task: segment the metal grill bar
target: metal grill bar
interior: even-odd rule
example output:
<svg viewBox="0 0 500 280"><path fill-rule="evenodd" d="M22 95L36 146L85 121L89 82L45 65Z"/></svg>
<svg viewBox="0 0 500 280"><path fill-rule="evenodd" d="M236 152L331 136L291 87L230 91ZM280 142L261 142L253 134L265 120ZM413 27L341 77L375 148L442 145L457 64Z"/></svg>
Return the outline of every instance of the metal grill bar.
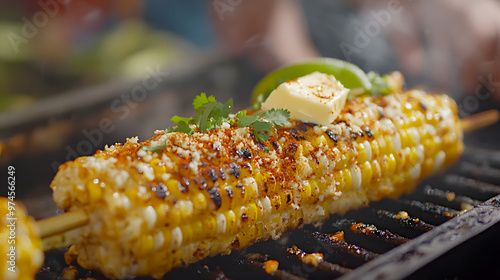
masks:
<svg viewBox="0 0 500 280"><path fill-rule="evenodd" d="M474 197L479 199L484 200L488 199L496 195L500 194L500 186L484 182L461 176L457 175L447 175L443 177L447 188L451 190L455 190L460 193L467 196Z"/></svg>

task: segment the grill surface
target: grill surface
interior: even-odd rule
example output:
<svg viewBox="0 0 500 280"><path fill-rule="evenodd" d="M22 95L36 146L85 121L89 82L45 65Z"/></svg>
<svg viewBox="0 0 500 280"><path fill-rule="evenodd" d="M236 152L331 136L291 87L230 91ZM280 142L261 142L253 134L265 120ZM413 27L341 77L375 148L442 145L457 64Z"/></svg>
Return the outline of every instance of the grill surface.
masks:
<svg viewBox="0 0 500 280"><path fill-rule="evenodd" d="M259 243L230 255L210 258L185 268L175 269L166 275L165 279L363 279L458 279L500 276L500 272L490 269L500 263L500 258L496 256L495 249L500 249L500 244L493 238L500 228L500 161L497 152L467 148L459 162L445 173L422 182L413 193L394 200L385 200L373 203L367 208L352 211L343 216L333 216L319 228L308 226L295 231L279 240ZM66 267L62 250L48 253L45 264L36 279L59 279ZM83 270L75 264L79 272L78 277L106 278L96 272ZM270 260L279 262L279 268L270 274L264 271L265 263ZM481 256L481 262L475 257L466 256Z"/></svg>

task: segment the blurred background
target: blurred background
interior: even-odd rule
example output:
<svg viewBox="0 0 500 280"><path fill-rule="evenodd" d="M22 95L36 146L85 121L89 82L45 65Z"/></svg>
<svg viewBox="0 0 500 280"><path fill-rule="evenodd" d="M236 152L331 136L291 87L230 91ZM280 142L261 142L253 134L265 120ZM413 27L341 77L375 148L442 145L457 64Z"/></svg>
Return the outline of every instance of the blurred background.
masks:
<svg viewBox="0 0 500 280"><path fill-rule="evenodd" d="M465 117L489 108L498 108L500 97L500 2L495 0L458 1L354 0L335 1L321 0L194 0L188 1L130 0L1 0L0 6L0 135L0 180L5 178L8 165L16 167L17 198L25 202L31 214L38 218L54 215L56 210L51 201L50 182L61 163L85 155L89 155L109 144L125 141L127 137L138 136L142 140L152 137L154 130L171 126L170 117L174 115L189 116L192 98L201 92L216 96L220 100L234 99L236 110L249 106L252 88L265 74L283 65L319 56L333 57L353 62L366 71L388 72L398 70L405 75L408 87L419 87L431 91L448 93L458 101L460 117ZM489 133L467 138L468 144L480 143L484 147L498 149L499 132L498 126L489 128Z"/></svg>

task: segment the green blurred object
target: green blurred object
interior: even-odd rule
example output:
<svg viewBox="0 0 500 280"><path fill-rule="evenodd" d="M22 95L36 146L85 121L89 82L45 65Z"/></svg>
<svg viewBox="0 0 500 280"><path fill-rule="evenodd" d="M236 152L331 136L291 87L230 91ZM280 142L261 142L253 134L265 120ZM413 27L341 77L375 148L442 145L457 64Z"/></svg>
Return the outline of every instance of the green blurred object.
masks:
<svg viewBox="0 0 500 280"><path fill-rule="evenodd" d="M264 101L275 88L282 83L317 71L326 74L334 75L338 81L351 90L364 92L370 90L372 85L371 86L370 80L364 71L354 64L342 60L331 58L317 58L306 62L295 64L278 69L264 77L254 88L252 94L252 106L256 109L260 108L260 104Z"/></svg>
<svg viewBox="0 0 500 280"><path fill-rule="evenodd" d="M252 109L256 110L260 108L261 104L266 100L270 93L282 83L291 80L310 74L317 71L326 74L333 75L342 85L350 90L349 98L364 95L371 95L376 96L385 95L393 92L388 83L389 75L380 76L378 73L372 72L367 74L357 66L349 62L337 59L323 57L325 58L318 58L305 62L291 65L278 69L264 77L254 88L252 94Z"/></svg>

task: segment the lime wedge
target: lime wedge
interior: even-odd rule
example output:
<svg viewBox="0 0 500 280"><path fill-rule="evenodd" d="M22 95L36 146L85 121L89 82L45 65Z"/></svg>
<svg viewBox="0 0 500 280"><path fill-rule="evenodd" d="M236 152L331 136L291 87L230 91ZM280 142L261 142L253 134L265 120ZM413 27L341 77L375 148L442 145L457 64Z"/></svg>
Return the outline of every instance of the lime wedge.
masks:
<svg viewBox="0 0 500 280"><path fill-rule="evenodd" d="M334 75L339 82L352 91L364 93L371 90L372 85L369 78L366 73L357 66L346 61L332 58L317 58L306 62L295 64L278 69L264 77L254 88L252 94L252 107L259 108L261 103L266 100L269 95L276 87L282 83L317 71L322 73Z"/></svg>

